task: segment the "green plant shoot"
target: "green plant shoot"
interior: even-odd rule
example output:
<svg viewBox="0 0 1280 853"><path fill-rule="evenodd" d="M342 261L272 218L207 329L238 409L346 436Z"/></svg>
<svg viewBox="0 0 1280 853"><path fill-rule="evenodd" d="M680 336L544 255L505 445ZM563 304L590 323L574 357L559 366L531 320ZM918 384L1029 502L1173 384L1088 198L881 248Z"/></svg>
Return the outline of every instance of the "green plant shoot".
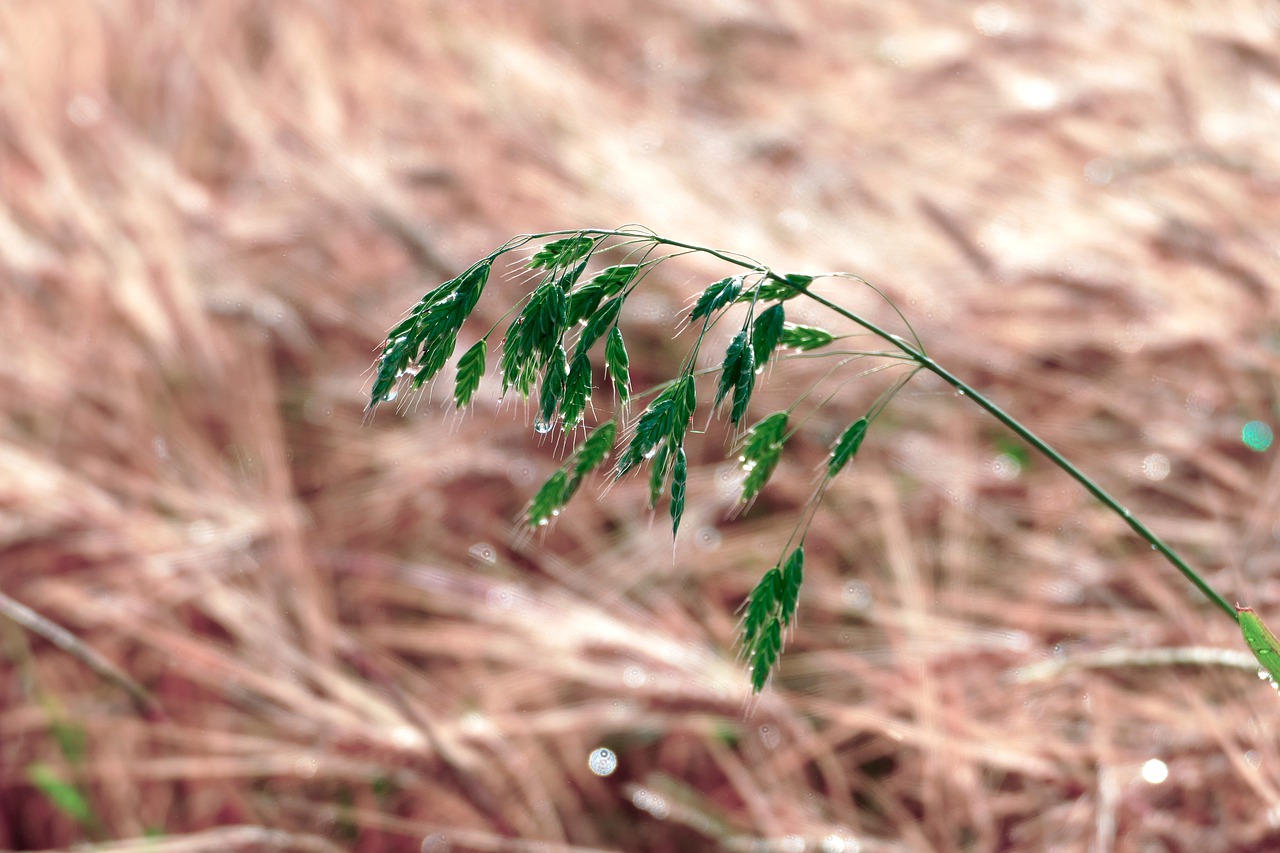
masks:
<svg viewBox="0 0 1280 853"><path fill-rule="evenodd" d="M1280 685L1280 642L1253 609L1248 607L1238 606L1238 621L1246 643L1270 678L1273 684Z"/></svg>
<svg viewBox="0 0 1280 853"><path fill-rule="evenodd" d="M750 667L752 690L762 691L778 663L786 634L794 628L803 577L804 533L831 480L851 465L880 412L919 370L929 371L982 409L1079 483L1179 571L1207 601L1237 622L1250 649L1274 681L1280 684L1280 644L1250 607L1234 607L1174 551L1104 489L1024 425L930 357L907 320L879 289L855 275L828 274L859 282L890 305L912 337L910 341L814 290L824 276L778 272L751 257L667 238L638 227L548 232L518 236L426 295L388 334L376 364L368 410L396 399L400 387L417 388L437 375L453 356L462 327L479 302L494 264L503 256L533 247L524 268L540 280L514 309L501 340L497 367L502 392L537 397L537 432L577 430L596 410L592 400L594 367L601 364L620 408L596 427L534 495L524 513L527 524L544 526L560 513L585 479L613 455L611 475L615 480L647 465L651 507L667 495L673 534L677 536L689 494L687 436L701 396L698 378L709 372L715 377L709 409L717 414L725 401L744 478L740 500L746 506L765 488L793 432L791 415L808 396L743 428L765 368L798 357L836 359L835 370L856 359L875 357L905 370L866 414L852 421L833 441L821 481L778 562L758 582L745 601L739 645ZM673 257L699 253L737 270L702 289L684 321L695 337L676 377L654 388L632 390L629 355L621 322L627 300L657 266ZM841 350L830 346L841 338L824 328L788 323L786 302L801 297L884 341L891 349L873 352ZM459 409L471 404L482 383L492 329L458 358L453 400ZM722 321L730 325L722 356L705 370L696 366L709 336ZM650 400L632 416L629 402ZM586 275L593 263L607 259L597 274ZM830 403L807 403L813 411Z"/></svg>

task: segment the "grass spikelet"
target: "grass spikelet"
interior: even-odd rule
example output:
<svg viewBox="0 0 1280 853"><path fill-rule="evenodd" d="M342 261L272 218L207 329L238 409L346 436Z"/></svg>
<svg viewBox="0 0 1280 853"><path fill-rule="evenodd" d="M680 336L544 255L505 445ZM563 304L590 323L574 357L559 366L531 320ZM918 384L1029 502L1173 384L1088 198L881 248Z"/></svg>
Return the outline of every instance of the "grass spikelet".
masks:
<svg viewBox="0 0 1280 853"><path fill-rule="evenodd" d="M563 420L563 427L567 431L582 423L587 403L590 398L592 389L592 366L589 358L584 353L575 356L568 369L561 406L561 413Z"/></svg>
<svg viewBox="0 0 1280 853"><path fill-rule="evenodd" d="M681 445L693 413L695 400L695 383L692 373L685 373L665 388L637 419L634 434L627 450L619 461L615 476L620 477L637 465L666 438L673 445Z"/></svg>
<svg viewBox="0 0 1280 853"><path fill-rule="evenodd" d="M749 656L761 631L774 614L782 594L783 580L779 567L775 566L767 571L750 594L742 629L742 645Z"/></svg>
<svg viewBox="0 0 1280 853"><path fill-rule="evenodd" d="M369 409L391 398L395 383L416 363L417 369L413 384L418 387L436 375L452 355L456 346L458 332L477 304L491 270L492 260L486 259L429 292L415 307L409 316L390 331L377 365L377 373L370 396Z"/></svg>
<svg viewBox="0 0 1280 853"><path fill-rule="evenodd" d="M862 417L848 426L834 444L827 464L827 478L833 478L844 468L857 452L865 436L868 425L867 417Z"/></svg>
<svg viewBox="0 0 1280 853"><path fill-rule="evenodd" d="M811 351L828 345L834 341L835 337L829 332L820 328L801 325L787 324L782 333L780 342L782 346L801 351Z"/></svg>
<svg viewBox="0 0 1280 853"><path fill-rule="evenodd" d="M788 411L773 412L750 428L743 441L740 452L740 461L746 475L740 500L743 504L748 503L757 496L776 468L782 452L788 420Z"/></svg>
<svg viewBox="0 0 1280 853"><path fill-rule="evenodd" d="M599 287L604 297L611 297L621 292L635 277L641 268L638 264L622 264L608 267L602 270L593 277L589 284Z"/></svg>
<svg viewBox="0 0 1280 853"><path fill-rule="evenodd" d="M752 326L751 340L754 363L754 368L757 372L763 368L781 339L785 322L785 309L780 303L769 307L756 318Z"/></svg>
<svg viewBox="0 0 1280 853"><path fill-rule="evenodd" d="M731 341L726 349L726 354L721 366L719 379L713 405L717 407L732 390L733 396L730 419L733 425L738 425L744 416L754 387L755 373L755 360L750 331L744 327Z"/></svg>
<svg viewBox="0 0 1280 853"><path fill-rule="evenodd" d="M745 416L754 388L756 369L754 353L751 347L744 346L738 365L737 375L733 390L733 402L730 415L730 421L735 426L739 425Z"/></svg>
<svg viewBox="0 0 1280 853"><path fill-rule="evenodd" d="M593 313L586 323L578 339L575 350L575 354L585 354L605 332L616 324L625 297L618 296L611 299Z"/></svg>
<svg viewBox="0 0 1280 853"><path fill-rule="evenodd" d="M541 388L538 428L540 432L549 430L555 420L566 391L566 383L569 371L566 354L562 346L557 344L544 373Z"/></svg>
<svg viewBox="0 0 1280 853"><path fill-rule="evenodd" d="M648 487L648 505L651 510L655 508L664 491L671 461L670 445L664 442L658 446L650 461L650 473Z"/></svg>
<svg viewBox="0 0 1280 853"><path fill-rule="evenodd" d="M742 290L744 280L743 276L738 275L722 279L705 288L696 301L689 318L690 323L708 316L738 298Z"/></svg>
<svg viewBox="0 0 1280 853"><path fill-rule="evenodd" d="M571 481L579 481L602 464L612 450L617 431L617 423L611 420L595 428L584 441L575 453L571 467Z"/></svg>
<svg viewBox="0 0 1280 853"><path fill-rule="evenodd" d="M753 691L757 693L762 691L782 650L782 624L778 618L773 618L768 621L760 632L751 659L751 678Z"/></svg>
<svg viewBox="0 0 1280 853"><path fill-rule="evenodd" d="M460 409L468 405L478 388L486 368L487 346L486 340L482 339L473 345L460 357L457 367L457 375L454 396L455 405Z"/></svg>
<svg viewBox="0 0 1280 853"><path fill-rule="evenodd" d="M567 306L564 292L555 282L544 282L533 291L526 306L509 327L504 338L500 363L504 392L513 387L523 396L528 396L537 375L547 364L559 344L564 331Z"/></svg>
<svg viewBox="0 0 1280 853"><path fill-rule="evenodd" d="M593 237L577 236L552 241L546 244L534 254L529 264L530 269L566 267L589 255L597 243Z"/></svg>
<svg viewBox="0 0 1280 853"><path fill-rule="evenodd" d="M530 526L541 526L546 524L559 513L578 490L585 477L602 464L612 450L617 431L616 421L608 421L593 430L569 459L543 484L530 502L524 513L525 522Z"/></svg>
<svg viewBox="0 0 1280 853"><path fill-rule="evenodd" d="M773 302L785 301L800 295L813 280L812 276L792 273L783 276L784 281L764 280L758 285L745 291L738 297L736 301Z"/></svg>
<svg viewBox="0 0 1280 853"><path fill-rule="evenodd" d="M571 291L568 297L565 322L567 327L584 322L595 312L604 296L604 289L593 280Z"/></svg>
<svg viewBox="0 0 1280 853"><path fill-rule="evenodd" d="M441 338L434 340L431 345L425 348L417 364L417 371L413 378L412 387L417 388L434 378L444 366L455 350L457 341L457 331L451 330Z"/></svg>
<svg viewBox="0 0 1280 853"><path fill-rule="evenodd" d="M543 526L559 513L571 495L568 471L562 468L554 472L536 493L525 511L526 522L531 526Z"/></svg>
<svg viewBox="0 0 1280 853"><path fill-rule="evenodd" d="M798 607L799 593L803 580L804 551L803 546L799 546L787 557L782 573L782 590L779 602L779 615L784 625L791 625Z"/></svg>
<svg viewBox="0 0 1280 853"><path fill-rule="evenodd" d="M687 481L687 460L686 453L683 447L677 447L674 454L674 462L672 468L670 513L673 537L677 535L681 520L684 512Z"/></svg>
<svg viewBox="0 0 1280 853"><path fill-rule="evenodd" d="M628 402L631 393L629 363L629 357L621 330L615 325L609 332L606 342L606 367L612 384L620 402L624 404Z"/></svg>

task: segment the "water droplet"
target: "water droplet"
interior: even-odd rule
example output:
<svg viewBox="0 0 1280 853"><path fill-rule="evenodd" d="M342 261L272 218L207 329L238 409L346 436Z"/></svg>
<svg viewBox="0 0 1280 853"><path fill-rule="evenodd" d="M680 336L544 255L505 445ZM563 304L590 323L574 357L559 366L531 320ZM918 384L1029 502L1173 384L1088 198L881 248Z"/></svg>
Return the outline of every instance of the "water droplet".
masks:
<svg viewBox="0 0 1280 853"><path fill-rule="evenodd" d="M551 431L554 423L550 420L539 418L534 422L534 431L540 434L545 434Z"/></svg>
<svg viewBox="0 0 1280 853"><path fill-rule="evenodd" d="M863 611L870 607L872 600L871 591L867 584L861 581L850 581L844 586L842 597L845 604L850 608L857 611Z"/></svg>
<svg viewBox="0 0 1280 853"><path fill-rule="evenodd" d="M694 543L696 548L701 551L708 552L717 550L720 546L722 541L722 537L719 531L713 527L704 527L699 529L696 535Z"/></svg>
<svg viewBox="0 0 1280 853"><path fill-rule="evenodd" d="M966 394L965 389L961 388L956 391L957 396L963 396Z"/></svg>
<svg viewBox="0 0 1280 853"><path fill-rule="evenodd" d="M508 477L515 485L526 485L532 482L534 474L533 468L529 463L527 459L516 459L509 464L507 471Z"/></svg>
<svg viewBox="0 0 1280 853"><path fill-rule="evenodd" d="M385 393L382 399L385 402L390 402L395 400L398 396L398 392L395 388Z"/></svg>
<svg viewBox="0 0 1280 853"><path fill-rule="evenodd" d="M623 675L624 684L631 688L638 688L644 686L648 679L647 674L643 667L637 665L633 665L626 668Z"/></svg>
<svg viewBox="0 0 1280 853"><path fill-rule="evenodd" d="M999 480L1009 481L1016 479L1021 474L1022 466L1018 458L1012 454L1003 453L996 456L988 465Z"/></svg>
<svg viewBox="0 0 1280 853"><path fill-rule="evenodd" d="M496 550L489 543L481 542L473 545L469 550L469 554L478 560L491 564L496 563Z"/></svg>
<svg viewBox="0 0 1280 853"><path fill-rule="evenodd" d="M421 847L421 853L447 853L450 849L450 844L444 835L436 833L426 837L422 842Z"/></svg>
<svg viewBox="0 0 1280 853"><path fill-rule="evenodd" d="M512 592L509 588L501 587L496 587L489 590L486 594L486 603L491 609L501 611L510 610L514 603L514 596Z"/></svg>
<svg viewBox="0 0 1280 853"><path fill-rule="evenodd" d="M601 747L593 751L588 758L588 765L592 772L599 776L609 776L617 769L617 758L614 752L606 748Z"/></svg>

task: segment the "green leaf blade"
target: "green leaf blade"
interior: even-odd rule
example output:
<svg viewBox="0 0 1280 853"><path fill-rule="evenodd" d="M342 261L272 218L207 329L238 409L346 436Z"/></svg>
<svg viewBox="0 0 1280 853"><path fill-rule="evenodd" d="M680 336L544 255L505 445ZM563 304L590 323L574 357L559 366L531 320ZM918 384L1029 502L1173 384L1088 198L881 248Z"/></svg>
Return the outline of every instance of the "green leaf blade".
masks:
<svg viewBox="0 0 1280 853"><path fill-rule="evenodd" d="M1280 684L1280 643L1258 614L1252 608L1237 606L1237 619L1246 643L1263 669L1267 672L1273 683Z"/></svg>

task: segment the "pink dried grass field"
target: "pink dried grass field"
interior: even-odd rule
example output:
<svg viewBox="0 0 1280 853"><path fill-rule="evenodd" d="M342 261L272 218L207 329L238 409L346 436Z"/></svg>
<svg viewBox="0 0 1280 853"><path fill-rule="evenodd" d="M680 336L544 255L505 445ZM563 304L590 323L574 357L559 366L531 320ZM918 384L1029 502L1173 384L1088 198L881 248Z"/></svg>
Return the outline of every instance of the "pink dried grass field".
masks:
<svg viewBox="0 0 1280 853"><path fill-rule="evenodd" d="M0 592L74 636L69 649L5 619L0 627L0 847L132 850L1265 850L1280 844L1280 703L1238 662L1240 639L1183 581L1059 473L1018 457L994 423L922 377L896 400L822 510L812 534L799 625L773 685L747 717L747 677L734 655L735 609L784 543L827 440L884 386L857 382L804 434L752 511L732 519L718 435L693 448L686 530L677 547L640 513L642 482L579 498L546 534L523 536L513 522L563 448L533 436L521 405L500 404L489 381L471 412L454 415L443 390L361 426L367 371L380 336L421 293L519 230L640 222L668 235L750 252L785 269L851 269L888 289L939 360L989 392L1118 495L1233 598L1279 613L1274 523L1280 488L1274 457L1242 446L1240 426L1276 412L1278 15L1257 5L914 3L565 3L16 3L0 6ZM661 272L629 325L637 383L664 379L682 351L669 321L717 271L694 263ZM92 818L78 823L31 784L39 764L80 788ZM759 402L785 403L820 374L805 364L777 369ZM478 310L495 322L520 284L496 283ZM594 777L586 757L602 745L619 755L613 776ZM1193 648L1228 650L1176 666L1152 653ZM850 286L844 302L875 312L872 296ZM1144 781L1147 760L1166 762L1167 781Z"/></svg>

